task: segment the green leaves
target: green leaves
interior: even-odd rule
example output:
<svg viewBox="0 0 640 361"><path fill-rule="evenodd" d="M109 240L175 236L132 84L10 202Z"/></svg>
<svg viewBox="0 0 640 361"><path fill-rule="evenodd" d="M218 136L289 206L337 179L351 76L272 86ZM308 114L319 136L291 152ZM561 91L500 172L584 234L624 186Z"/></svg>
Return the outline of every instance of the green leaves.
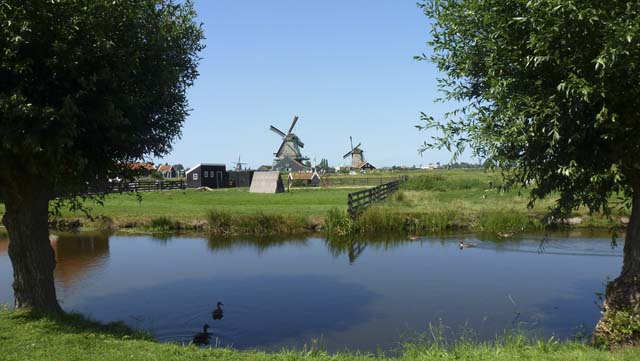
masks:
<svg viewBox="0 0 640 361"><path fill-rule="evenodd" d="M180 136L180 128L188 113L186 90L198 75L197 68L203 35L201 27L194 22L195 14L190 0L179 4L168 0L145 0L130 2L103 0L33 1L7 0L0 3L0 48L4 56L0 57L0 136L3 146L0 150L0 167L9 171L0 174L0 193L25 177L41 177L45 174L56 194L75 194L84 190L90 183L100 183L122 171L122 164L152 156L160 156L170 151L172 141Z"/></svg>
<svg viewBox="0 0 640 361"><path fill-rule="evenodd" d="M451 149L456 156L467 146L474 154L486 157L487 163L504 169L509 181L530 187L532 200L544 197L555 191L560 191L556 212L567 212L583 204L594 210L606 210L610 193L640 188L640 172L634 169L634 155L640 153L640 140L630 134L640 134L640 36L640 2L606 2L591 0L560 0L538 1L500 0L427 0L420 3L425 15L433 19L429 44L433 49L432 59L444 76L438 82L445 100L463 103L462 107L437 120L423 113L420 129L437 130L437 135L423 145L422 150L433 148Z"/></svg>

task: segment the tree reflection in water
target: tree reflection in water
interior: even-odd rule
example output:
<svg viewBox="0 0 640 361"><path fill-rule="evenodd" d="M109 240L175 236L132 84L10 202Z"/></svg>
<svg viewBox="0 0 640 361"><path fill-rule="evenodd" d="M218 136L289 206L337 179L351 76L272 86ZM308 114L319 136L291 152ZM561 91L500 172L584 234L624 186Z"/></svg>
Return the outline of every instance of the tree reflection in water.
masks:
<svg viewBox="0 0 640 361"><path fill-rule="evenodd" d="M62 282L65 288L69 288L91 270L101 266L109 256L109 235L102 233L92 232L87 233L59 234L51 243L55 253L56 262L55 275L55 279Z"/></svg>

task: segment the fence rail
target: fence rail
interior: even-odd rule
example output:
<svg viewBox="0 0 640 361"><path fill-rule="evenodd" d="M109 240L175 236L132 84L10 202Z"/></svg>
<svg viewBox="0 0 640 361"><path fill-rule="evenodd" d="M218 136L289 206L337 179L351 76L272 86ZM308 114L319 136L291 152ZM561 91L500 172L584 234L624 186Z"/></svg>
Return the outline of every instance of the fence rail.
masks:
<svg viewBox="0 0 640 361"><path fill-rule="evenodd" d="M351 193L348 194L348 210L349 214L352 218L356 217L360 210L372 204L386 199L390 194L399 189L400 181L398 180L387 183L368 189Z"/></svg>
<svg viewBox="0 0 640 361"><path fill-rule="evenodd" d="M186 184L183 180L177 181L143 181L121 182L111 182L106 188L106 193L142 192L147 192L169 190L186 189Z"/></svg>

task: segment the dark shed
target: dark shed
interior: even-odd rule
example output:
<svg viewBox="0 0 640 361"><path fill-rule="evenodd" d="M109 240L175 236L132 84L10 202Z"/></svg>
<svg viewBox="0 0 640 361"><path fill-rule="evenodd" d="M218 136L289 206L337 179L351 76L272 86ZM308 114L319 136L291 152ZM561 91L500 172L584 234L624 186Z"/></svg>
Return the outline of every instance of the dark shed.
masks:
<svg viewBox="0 0 640 361"><path fill-rule="evenodd" d="M223 188L227 186L228 182L225 164L219 164L203 163L195 166L186 172L187 188L197 188L201 187L216 188Z"/></svg>
<svg viewBox="0 0 640 361"><path fill-rule="evenodd" d="M244 170L240 171L228 171L227 174L229 185L231 187L250 187L254 172L255 171Z"/></svg>

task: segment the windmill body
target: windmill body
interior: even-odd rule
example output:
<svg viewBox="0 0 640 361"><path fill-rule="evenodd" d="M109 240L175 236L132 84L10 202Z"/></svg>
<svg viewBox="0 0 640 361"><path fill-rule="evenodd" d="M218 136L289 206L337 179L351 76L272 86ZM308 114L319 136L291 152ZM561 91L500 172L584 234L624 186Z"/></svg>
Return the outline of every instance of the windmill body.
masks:
<svg viewBox="0 0 640 361"><path fill-rule="evenodd" d="M304 144L300 139L293 131L294 128L299 118L295 116L287 133L283 132L274 126L270 126L270 130L278 135L282 140L279 148L274 154L275 158L272 170L283 171L301 171L309 169L302 163L310 158L304 157L301 152L301 149L304 148Z"/></svg>
<svg viewBox="0 0 640 361"><path fill-rule="evenodd" d="M376 169L375 167L366 161L364 155L364 151L361 147L361 143L360 143L354 147L353 144L352 137L350 137L350 142L351 150L342 157L345 159L351 156L351 168L355 170L362 170L360 171Z"/></svg>

